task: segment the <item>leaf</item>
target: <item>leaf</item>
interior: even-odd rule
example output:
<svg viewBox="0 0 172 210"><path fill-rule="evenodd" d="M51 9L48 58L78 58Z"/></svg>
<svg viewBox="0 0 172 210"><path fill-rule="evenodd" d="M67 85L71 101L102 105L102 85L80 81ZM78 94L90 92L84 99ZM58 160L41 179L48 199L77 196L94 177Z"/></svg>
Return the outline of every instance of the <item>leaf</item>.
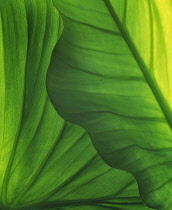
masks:
<svg viewBox="0 0 172 210"><path fill-rule="evenodd" d="M94 0L82 1L54 0L54 4L60 12L64 23L64 31L54 51L48 74L48 89L49 95L57 111L64 119L82 126L88 133L96 149L106 163L115 168L124 170L132 174L136 179L138 183L141 197L147 206L157 209L167 210L172 208L172 201L171 197L172 191L172 135L171 131L172 125L172 102L171 59L172 51L171 36L172 6L170 0L161 1L159 0L146 1L128 0Z"/></svg>
<svg viewBox="0 0 172 210"><path fill-rule="evenodd" d="M51 1L33 0L20 0L16 1L4 0L0 0L0 91L0 114L1 118L0 123L0 175L0 209L22 210L33 209L105 209L111 208L115 209L122 208L126 204L126 208L139 209L147 209L142 203L138 193L137 185L132 176L125 172L113 169L106 165L101 159L95 150L88 136L82 128L64 121L56 112L52 106L48 98L45 87L46 77L46 72L49 64L52 51L63 26L58 14Z"/></svg>

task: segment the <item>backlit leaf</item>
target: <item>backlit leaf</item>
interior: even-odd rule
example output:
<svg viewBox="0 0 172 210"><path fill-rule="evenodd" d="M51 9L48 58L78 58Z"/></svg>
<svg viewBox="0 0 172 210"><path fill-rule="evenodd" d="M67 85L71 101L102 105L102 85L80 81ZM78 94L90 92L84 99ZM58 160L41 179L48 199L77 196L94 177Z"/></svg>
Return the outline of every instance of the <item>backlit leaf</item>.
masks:
<svg viewBox="0 0 172 210"><path fill-rule="evenodd" d="M82 1L72 0L54 0L54 4L60 12L62 16L64 24L64 31L54 51L50 68L48 75L48 92L58 113L66 119L83 127L89 134L95 147L106 163L113 167L127 171L133 174L138 183L141 197L148 206L157 209L167 210L172 208L172 160L172 114L171 110L172 104L172 73L171 69L172 61L171 57L172 53L171 35L172 29L171 25L172 19L172 5L170 0L93 0Z"/></svg>
<svg viewBox="0 0 172 210"><path fill-rule="evenodd" d="M33 209L105 209L111 208L116 209L123 208L124 204L129 209L147 209L142 203L139 197L136 183L131 175L123 171L112 169L103 162L95 150L88 136L83 129L67 122L57 115L48 98L45 87L46 79L46 74L53 48L62 29L62 24L58 14L55 8L50 0L45 1L41 0L20 0L16 1L10 0L0 0L0 118L0 209L20 210Z"/></svg>

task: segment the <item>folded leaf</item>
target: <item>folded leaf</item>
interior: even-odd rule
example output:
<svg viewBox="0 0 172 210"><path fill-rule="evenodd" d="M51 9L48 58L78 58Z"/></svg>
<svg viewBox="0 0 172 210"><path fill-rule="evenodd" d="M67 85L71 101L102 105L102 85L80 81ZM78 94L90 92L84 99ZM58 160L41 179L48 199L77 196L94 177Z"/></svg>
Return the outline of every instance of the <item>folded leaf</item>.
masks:
<svg viewBox="0 0 172 210"><path fill-rule="evenodd" d="M172 106L172 73L171 68L172 62L171 58L172 52L171 36L172 6L170 0L161 1L159 0L146 1L140 0L87 0L86 2L74 0L54 0L54 4L60 12L64 23L64 31L54 51L48 74L48 91L51 99L57 111L64 119L82 126L89 134L95 147L106 163L115 168L124 170L133 174L137 181L139 186L140 194L144 202L150 207L158 209L167 210L172 208L172 160L172 114L171 110Z"/></svg>
<svg viewBox="0 0 172 210"><path fill-rule="evenodd" d="M16 1L8 0L0 0L0 118L0 209L22 210L31 209L68 209L72 208L85 209L109 208L109 206L116 208L121 208L125 203L128 208L139 209L137 208L147 209L142 203L138 194L137 185L131 175L125 172L112 169L104 163L94 149L88 136L82 128L64 121L56 112L52 106L48 98L45 87L46 77L46 72L49 64L52 51L62 28L58 13L50 0L45 1L41 0L20 0Z"/></svg>

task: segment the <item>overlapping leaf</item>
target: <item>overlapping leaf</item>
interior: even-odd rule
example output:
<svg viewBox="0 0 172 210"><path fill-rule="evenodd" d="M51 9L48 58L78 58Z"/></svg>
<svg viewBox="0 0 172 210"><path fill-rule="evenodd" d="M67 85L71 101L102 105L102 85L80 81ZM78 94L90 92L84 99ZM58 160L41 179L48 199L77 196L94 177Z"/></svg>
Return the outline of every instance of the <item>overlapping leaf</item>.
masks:
<svg viewBox="0 0 172 210"><path fill-rule="evenodd" d="M127 209L147 209L142 203L138 194L137 186L130 174L117 170L112 169L105 164L98 155L92 145L87 135L81 128L66 122L57 115L48 98L45 87L46 73L50 60L51 53L59 35L61 30L59 16L51 1L33 0L20 0L16 1L8 0L0 0L0 106L0 201L0 209L25 209L90 209L123 208L125 203Z"/></svg>
<svg viewBox="0 0 172 210"><path fill-rule="evenodd" d="M138 182L141 196L147 205L153 208L165 210L170 210L172 207L172 182L172 135L171 131L172 123L171 100L171 73L171 53L172 47L170 35L172 30L171 24L172 18L172 8L170 0L161 1L159 0L146 1L142 0L90 0L86 1L54 0L55 5L61 13L64 23L64 32L54 51L52 60L48 76L48 88L51 99L58 112L66 119L83 127L89 134L97 150L102 157L109 165L132 173Z"/></svg>

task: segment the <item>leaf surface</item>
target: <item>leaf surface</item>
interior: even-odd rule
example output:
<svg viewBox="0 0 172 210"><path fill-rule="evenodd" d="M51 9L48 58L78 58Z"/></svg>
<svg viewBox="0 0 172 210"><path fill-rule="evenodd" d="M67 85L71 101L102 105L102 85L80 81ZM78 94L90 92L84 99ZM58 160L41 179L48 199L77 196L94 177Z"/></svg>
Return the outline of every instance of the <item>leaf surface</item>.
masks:
<svg viewBox="0 0 172 210"><path fill-rule="evenodd" d="M64 23L64 31L54 51L48 75L48 91L51 99L57 111L64 119L82 126L88 133L95 147L106 163L115 168L124 170L133 174L138 183L141 197L147 206L157 209L167 210L172 208L172 201L171 197L172 191L172 135L171 131L172 125L172 105L171 101L172 91L171 51L172 47L170 35L172 30L171 24L172 18L172 6L170 0L161 1L159 0L146 1L130 0L88 0L87 2L74 0L54 0L54 4L60 12Z"/></svg>
<svg viewBox="0 0 172 210"><path fill-rule="evenodd" d="M107 209L109 205L114 208L126 204L136 209L140 208L147 209L142 203L139 197L136 183L131 175L123 171L112 169L103 162L95 150L88 136L82 128L64 121L56 112L52 106L48 98L45 87L46 79L46 72L49 64L52 51L62 28L59 16L51 1L33 0L20 0L16 1L6 0L0 0L0 106L0 201L0 209L22 210L45 209L82 209L95 209L99 208Z"/></svg>

